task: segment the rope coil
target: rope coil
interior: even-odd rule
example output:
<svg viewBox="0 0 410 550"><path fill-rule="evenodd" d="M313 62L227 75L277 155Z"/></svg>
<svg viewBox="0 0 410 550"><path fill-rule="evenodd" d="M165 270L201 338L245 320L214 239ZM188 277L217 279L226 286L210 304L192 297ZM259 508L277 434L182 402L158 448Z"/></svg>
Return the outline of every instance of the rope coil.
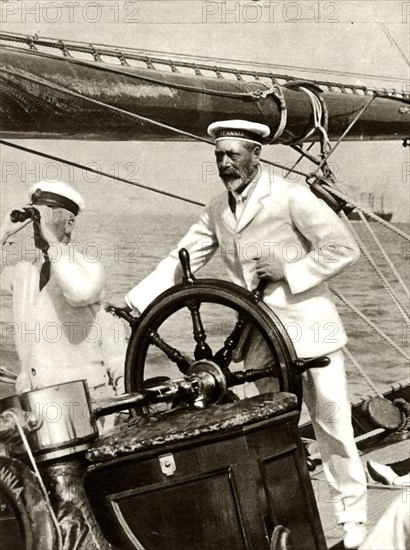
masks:
<svg viewBox="0 0 410 550"><path fill-rule="evenodd" d="M410 431L410 403L403 398L398 398L393 401L395 406L399 409L402 417L401 424L395 431L399 433L402 432Z"/></svg>

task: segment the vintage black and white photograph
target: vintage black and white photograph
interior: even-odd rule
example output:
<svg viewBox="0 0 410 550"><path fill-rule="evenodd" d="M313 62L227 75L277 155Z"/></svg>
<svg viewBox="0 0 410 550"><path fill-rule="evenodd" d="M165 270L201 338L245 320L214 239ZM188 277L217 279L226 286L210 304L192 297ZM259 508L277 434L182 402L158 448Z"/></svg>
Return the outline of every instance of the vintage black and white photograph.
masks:
<svg viewBox="0 0 410 550"><path fill-rule="evenodd" d="M381 0L0 0L1 333L0 350L0 546L7 550L410 550L410 1Z"/></svg>

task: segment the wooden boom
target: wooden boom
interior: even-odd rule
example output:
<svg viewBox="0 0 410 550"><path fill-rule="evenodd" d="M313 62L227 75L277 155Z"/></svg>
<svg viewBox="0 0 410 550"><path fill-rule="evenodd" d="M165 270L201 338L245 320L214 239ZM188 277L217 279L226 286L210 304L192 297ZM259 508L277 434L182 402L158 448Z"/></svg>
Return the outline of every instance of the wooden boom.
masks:
<svg viewBox="0 0 410 550"><path fill-rule="evenodd" d="M323 124L328 119L328 135L331 140L338 139L374 95L363 88L348 87L345 93L328 91L310 83L291 82L281 85L262 81L203 76L199 71L195 74L157 70L153 68L144 68L56 56L34 50L6 46L1 48L0 69L0 81L2 88L2 103L0 109L0 138L84 139L99 140L185 140L194 138L150 122L154 121L207 139L206 126L217 120L241 118L267 124L271 129L270 141L277 134L275 143L287 144L317 139L318 133L314 132L312 99L301 87L308 87L319 98L323 108ZM408 138L410 125L410 98L386 94L377 94L347 134L347 140L395 140ZM129 116L114 110L110 106L129 112L149 120ZM282 121L283 128L278 132Z"/></svg>

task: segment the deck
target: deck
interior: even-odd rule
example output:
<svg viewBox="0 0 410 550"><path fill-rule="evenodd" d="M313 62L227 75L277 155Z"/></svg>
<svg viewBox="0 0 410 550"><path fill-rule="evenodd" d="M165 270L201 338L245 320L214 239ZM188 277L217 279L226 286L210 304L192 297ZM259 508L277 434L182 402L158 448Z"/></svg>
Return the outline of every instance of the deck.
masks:
<svg viewBox="0 0 410 550"><path fill-rule="evenodd" d="M332 550L342 550L344 547L341 541L341 529L336 523L333 511L333 506L331 502L331 496L322 467L318 466L315 471L311 473L311 477L325 535L328 548ZM374 481L369 476L368 481L368 531L370 532L388 507L397 497L404 490L400 487L395 487L385 486ZM361 457L364 467L366 467L366 460L372 460L380 463L391 464L403 460L408 459L410 455L410 439L399 441L393 441L389 444L376 448L378 445L373 445L367 450L361 452ZM368 437L358 441L359 449L368 439Z"/></svg>

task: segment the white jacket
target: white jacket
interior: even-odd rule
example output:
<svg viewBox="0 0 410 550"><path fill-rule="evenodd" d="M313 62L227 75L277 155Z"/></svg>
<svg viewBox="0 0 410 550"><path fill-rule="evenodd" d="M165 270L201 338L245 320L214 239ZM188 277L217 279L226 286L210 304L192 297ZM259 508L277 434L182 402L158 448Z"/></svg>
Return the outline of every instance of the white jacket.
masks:
<svg viewBox="0 0 410 550"><path fill-rule="evenodd" d="M108 387L109 375L115 380L122 376L126 345L122 326L104 310L100 302L105 278L103 266L100 262L90 262L72 246L61 244L53 245L57 253L51 259L51 277L40 293L39 290L39 277L41 265L41 253L36 254L36 261L20 261L15 265L9 265L4 268L1 279L1 290L13 295L13 323L9 323L7 337L14 337L17 353L22 366L17 386L18 392L86 378L92 395L94 388L106 386L108 395L114 391Z"/></svg>
<svg viewBox="0 0 410 550"><path fill-rule="evenodd" d="M181 281L182 272L178 258L178 250L184 246L190 254L192 272L196 271L206 263L219 248L229 276L233 282L250 290L256 287L258 280L255 271L255 257L262 257L283 264L285 279L269 284L264 295L264 300L280 318L293 342L299 357L314 357L335 351L345 345L347 338L341 321L325 281L342 271L359 257L359 250L352 236L340 218L321 200L314 196L306 185L287 181L277 176L271 177L268 172L264 170L238 221L229 208L227 191L223 192L210 201L198 222L193 225L167 258L160 262L156 269L128 293L126 300L142 312L152 300L165 290Z"/></svg>

